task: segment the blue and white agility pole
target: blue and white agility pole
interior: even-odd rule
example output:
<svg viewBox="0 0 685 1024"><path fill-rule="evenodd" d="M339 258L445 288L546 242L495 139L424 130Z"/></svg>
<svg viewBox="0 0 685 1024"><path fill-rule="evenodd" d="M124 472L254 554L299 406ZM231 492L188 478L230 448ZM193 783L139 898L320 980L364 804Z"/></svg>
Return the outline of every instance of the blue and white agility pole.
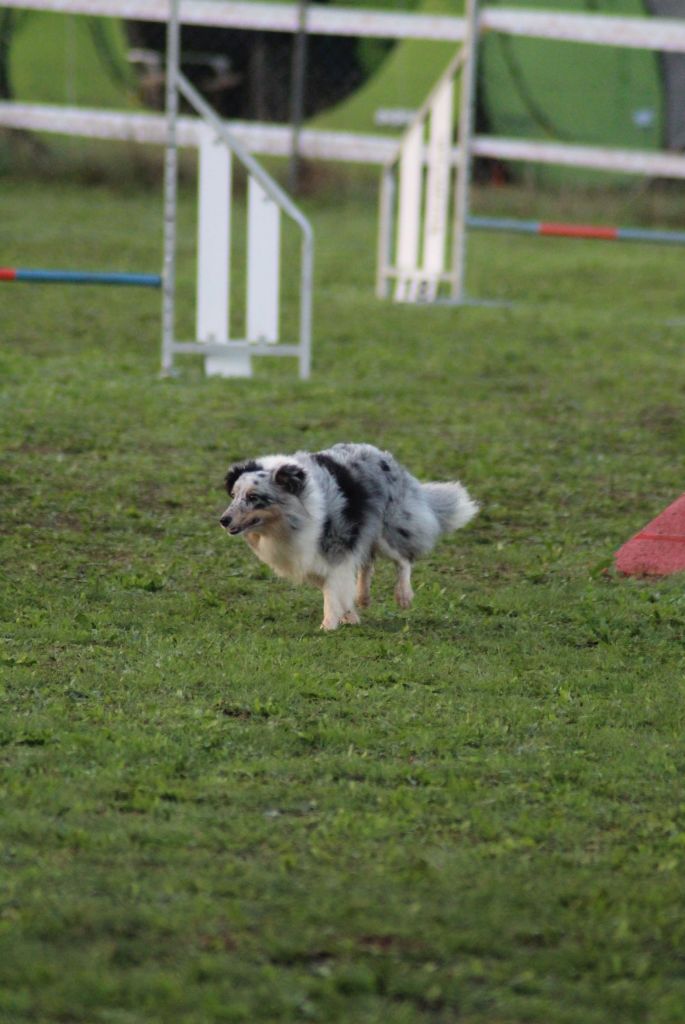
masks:
<svg viewBox="0 0 685 1024"><path fill-rule="evenodd" d="M0 267L0 281L72 284L85 284L161 288L162 279L160 275L131 273L41 269L15 268Z"/></svg>

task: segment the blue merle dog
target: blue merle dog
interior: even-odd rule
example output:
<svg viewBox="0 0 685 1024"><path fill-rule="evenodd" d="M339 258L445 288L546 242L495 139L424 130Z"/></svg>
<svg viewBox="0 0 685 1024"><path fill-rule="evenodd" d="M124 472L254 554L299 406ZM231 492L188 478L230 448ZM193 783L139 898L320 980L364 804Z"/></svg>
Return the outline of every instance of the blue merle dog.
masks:
<svg viewBox="0 0 685 1024"><path fill-rule="evenodd" d="M411 571L414 560L431 551L440 535L462 527L477 514L478 507L460 482L419 483L392 455L368 444L339 444L318 453L298 452L293 455L270 455L232 465L224 481L232 501L219 520L230 535L242 534L256 555L280 576L316 585L323 590L324 614L321 628L334 631L340 623L359 623L356 607L369 605L374 558L382 555L393 561L397 569L395 597L401 608L408 608L412 602Z"/></svg>

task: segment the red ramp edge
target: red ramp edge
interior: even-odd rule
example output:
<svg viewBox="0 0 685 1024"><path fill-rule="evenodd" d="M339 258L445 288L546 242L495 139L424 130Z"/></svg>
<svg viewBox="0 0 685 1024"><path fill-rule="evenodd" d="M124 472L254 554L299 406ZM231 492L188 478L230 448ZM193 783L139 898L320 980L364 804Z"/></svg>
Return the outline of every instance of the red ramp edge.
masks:
<svg viewBox="0 0 685 1024"><path fill-rule="evenodd" d="M615 554L617 571L627 575L641 575L664 576L679 572L685 572L685 493L624 544Z"/></svg>

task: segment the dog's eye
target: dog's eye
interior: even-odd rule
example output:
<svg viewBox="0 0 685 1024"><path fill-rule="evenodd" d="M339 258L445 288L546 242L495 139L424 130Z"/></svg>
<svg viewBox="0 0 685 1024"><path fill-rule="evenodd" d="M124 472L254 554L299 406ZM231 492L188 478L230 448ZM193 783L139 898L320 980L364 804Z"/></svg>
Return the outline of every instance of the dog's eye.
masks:
<svg viewBox="0 0 685 1024"><path fill-rule="evenodd" d="M270 503L269 499L263 495L257 493L253 493L249 495L248 501L254 506L258 508L263 508L267 507Z"/></svg>

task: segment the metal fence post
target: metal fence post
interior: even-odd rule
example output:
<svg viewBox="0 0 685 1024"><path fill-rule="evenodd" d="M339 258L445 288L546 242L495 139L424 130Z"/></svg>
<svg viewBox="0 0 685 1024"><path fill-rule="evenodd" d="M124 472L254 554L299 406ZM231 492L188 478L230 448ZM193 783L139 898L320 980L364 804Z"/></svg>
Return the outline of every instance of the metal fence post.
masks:
<svg viewBox="0 0 685 1024"><path fill-rule="evenodd" d="M308 0L299 0L298 7L298 23L296 32L293 38L293 50L291 88L291 115L292 135L291 150L289 166L289 191L294 194L298 192L300 168L299 140L304 116L304 104L307 52L307 8Z"/></svg>
<svg viewBox="0 0 685 1024"><path fill-rule="evenodd" d="M170 375L173 371L173 346L175 327L176 220L177 214L177 166L178 162L177 133L178 100L177 79L180 56L179 0L171 0L167 28L166 85L166 139L164 177L164 225L162 291L162 375Z"/></svg>
<svg viewBox="0 0 685 1024"><path fill-rule="evenodd" d="M464 44L465 63L462 70L459 124L459 162L457 172L454 218L453 253L452 259L453 273L451 294L452 302L461 303L465 301L465 282L467 251L467 238L471 176L471 152L474 124L477 59L479 36L478 0L466 0L466 34Z"/></svg>

